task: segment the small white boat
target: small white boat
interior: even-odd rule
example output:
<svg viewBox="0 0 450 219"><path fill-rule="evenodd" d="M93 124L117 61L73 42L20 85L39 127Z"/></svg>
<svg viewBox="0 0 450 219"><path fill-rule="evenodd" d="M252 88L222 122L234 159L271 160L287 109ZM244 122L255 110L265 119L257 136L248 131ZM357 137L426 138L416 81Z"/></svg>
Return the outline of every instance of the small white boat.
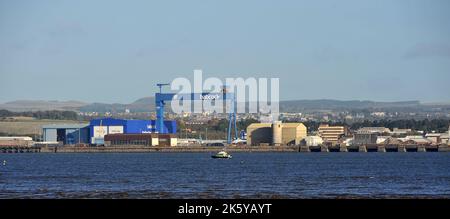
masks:
<svg viewBox="0 0 450 219"><path fill-rule="evenodd" d="M212 158L216 158L229 159L233 157L225 151L221 151L216 154L212 156Z"/></svg>

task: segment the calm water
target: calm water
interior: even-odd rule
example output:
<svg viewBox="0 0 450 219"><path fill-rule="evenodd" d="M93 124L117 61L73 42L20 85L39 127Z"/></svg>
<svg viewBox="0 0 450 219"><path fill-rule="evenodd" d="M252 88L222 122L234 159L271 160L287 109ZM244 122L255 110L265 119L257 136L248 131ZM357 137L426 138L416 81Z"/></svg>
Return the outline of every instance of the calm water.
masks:
<svg viewBox="0 0 450 219"><path fill-rule="evenodd" d="M0 198L154 198L273 198L382 197L450 197L450 153L273 153L233 153L233 159L229 160L210 159L210 153L180 153L100 154L0 154ZM6 165L2 165L3 160L7 161Z"/></svg>

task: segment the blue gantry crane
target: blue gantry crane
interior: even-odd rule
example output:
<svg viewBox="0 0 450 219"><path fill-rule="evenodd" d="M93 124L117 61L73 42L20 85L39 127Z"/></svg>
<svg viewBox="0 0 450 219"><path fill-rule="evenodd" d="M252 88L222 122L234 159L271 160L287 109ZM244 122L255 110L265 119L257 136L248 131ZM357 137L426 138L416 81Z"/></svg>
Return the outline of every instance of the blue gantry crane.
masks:
<svg viewBox="0 0 450 219"><path fill-rule="evenodd" d="M221 93L213 93L209 92L201 93L188 93L184 94L170 93L163 93L162 90L163 86L167 86L171 84L163 83L158 83L157 85L159 88L159 93L156 93L155 97L156 117L156 130L160 133L164 133L164 110L166 101L171 101L175 95L187 100L193 101L198 100L204 100L204 97L215 97L215 100L227 100L231 101L231 110L229 114L229 122L227 132L227 143L230 144L232 143L232 131L234 128L235 139L238 139L237 123L236 112L236 108L235 97L234 93L230 93L224 88Z"/></svg>

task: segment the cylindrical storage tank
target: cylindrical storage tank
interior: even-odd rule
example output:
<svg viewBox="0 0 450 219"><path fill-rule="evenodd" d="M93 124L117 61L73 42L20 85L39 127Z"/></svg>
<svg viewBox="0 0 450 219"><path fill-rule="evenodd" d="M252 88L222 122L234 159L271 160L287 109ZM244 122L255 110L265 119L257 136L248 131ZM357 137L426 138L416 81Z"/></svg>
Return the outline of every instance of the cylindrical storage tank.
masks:
<svg viewBox="0 0 450 219"><path fill-rule="evenodd" d="M278 146L282 144L282 125L281 121L276 121L272 123L273 139L273 145Z"/></svg>

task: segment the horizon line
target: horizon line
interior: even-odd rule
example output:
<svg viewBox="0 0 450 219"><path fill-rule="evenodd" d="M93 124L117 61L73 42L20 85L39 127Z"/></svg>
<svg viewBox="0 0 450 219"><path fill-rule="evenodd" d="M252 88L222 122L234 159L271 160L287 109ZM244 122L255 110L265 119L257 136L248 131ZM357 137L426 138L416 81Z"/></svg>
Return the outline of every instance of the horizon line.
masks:
<svg viewBox="0 0 450 219"><path fill-rule="evenodd" d="M359 99L344 99L324 98L304 98L300 99L288 99L280 100L280 102L297 101L321 101L319 100L326 101L339 101L343 102L347 101L372 102L393 103L398 102L417 102L420 104L450 104L450 100L434 101L409 100L381 100ZM88 101L72 99L67 100L49 99L20 99L12 100L4 102L0 102L0 104L7 104L12 102L25 101L31 101L54 102L78 102L88 104L96 104L94 103L103 104L130 104L144 98L153 98L156 96L145 96L147 97L142 97L135 100L127 103L121 102L112 102L92 101Z"/></svg>

